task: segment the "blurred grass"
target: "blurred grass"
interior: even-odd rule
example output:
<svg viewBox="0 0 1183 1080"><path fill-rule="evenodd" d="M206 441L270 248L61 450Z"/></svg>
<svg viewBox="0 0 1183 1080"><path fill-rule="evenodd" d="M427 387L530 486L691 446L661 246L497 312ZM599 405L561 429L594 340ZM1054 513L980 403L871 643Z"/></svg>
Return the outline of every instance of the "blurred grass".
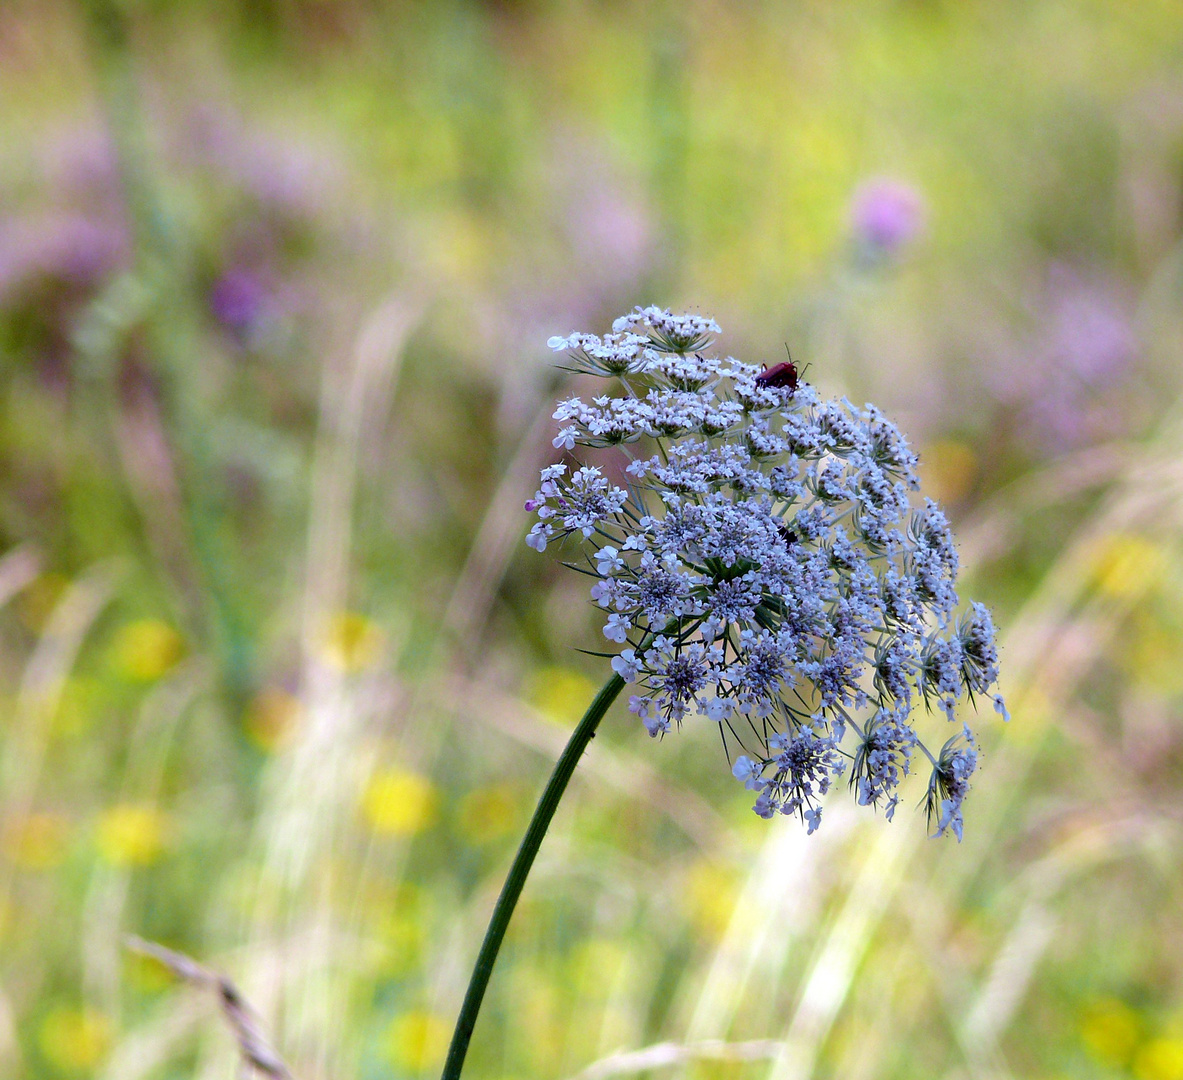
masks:
<svg viewBox="0 0 1183 1080"><path fill-rule="evenodd" d="M824 391L877 400L920 441L926 478L956 517L972 593L996 605L1014 723L990 726L962 846L929 843L915 814L885 826L835 800L819 835L753 818L703 729L651 744L621 712L596 741L525 894L472 1045L472 1076L902 1077L1183 1078L1180 819L1183 789L1183 436L1178 409L1183 338L1183 15L1164 2L745 4L364 3L359 0L14 2L0 9L0 696L0 1074L121 1079L231 1076L234 1047L208 1004L120 945L134 931L226 968L258 1008L299 1077L429 1076L437 1067L489 909L540 782L603 670L577 651L599 640L581 579L523 549L520 506L548 449L547 416L558 382L543 342L652 301L716 314L724 348L748 360L794 354ZM871 258L850 217L855 191L878 176L906 185L923 200L922 229L901 248Z"/></svg>

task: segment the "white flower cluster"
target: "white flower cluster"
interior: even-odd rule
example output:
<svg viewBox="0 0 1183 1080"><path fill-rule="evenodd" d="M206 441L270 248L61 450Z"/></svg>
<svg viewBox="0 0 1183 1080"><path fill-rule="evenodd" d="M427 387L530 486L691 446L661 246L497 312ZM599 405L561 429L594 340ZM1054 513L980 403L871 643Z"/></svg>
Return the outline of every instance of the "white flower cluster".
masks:
<svg viewBox="0 0 1183 1080"><path fill-rule="evenodd" d="M927 803L938 833L962 834L961 808L977 758L972 731L965 723L934 757L909 725L915 703L938 704L951 720L961 699L987 694L1005 716L1003 700L994 690L999 663L990 611L978 603L956 620L958 556L946 518L931 499L913 507L917 460L900 432L874 407L821 399L788 362L765 368L701 354L719 328L712 319L645 308L616 321L611 335L573 334L547 343L572 355L575 369L613 380L604 395L558 403L556 449L621 447L618 467L556 463L543 470L540 489L526 507L538 517L526 541L536 550L577 533L586 549L584 570L596 579L590 596L607 614L603 633L620 648L611 666L638 689L629 706L655 737L695 710L719 725L725 747L740 748L732 773L755 793L757 814L799 814L813 832L820 820L819 799L846 769L860 805L883 805L890 820L917 746L933 765Z"/></svg>

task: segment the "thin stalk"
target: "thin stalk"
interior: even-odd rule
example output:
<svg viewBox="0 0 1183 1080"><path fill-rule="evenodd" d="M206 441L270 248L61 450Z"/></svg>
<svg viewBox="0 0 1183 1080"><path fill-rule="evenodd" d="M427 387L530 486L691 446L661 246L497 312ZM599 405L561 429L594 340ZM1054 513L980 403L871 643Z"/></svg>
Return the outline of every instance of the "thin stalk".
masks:
<svg viewBox="0 0 1183 1080"><path fill-rule="evenodd" d="M485 991L506 930L538 850L574 770L604 715L625 684L619 675L613 675L594 698L569 740L553 771L534 813L495 906L461 1007L443 1071L441 1080L458 1080Z"/></svg>
<svg viewBox="0 0 1183 1080"><path fill-rule="evenodd" d="M198 415L185 376L197 363L199 328L192 294L190 254L169 223L167 208L156 179L132 51L131 5L124 0L84 0L83 5L110 133L136 246L135 278L149 291L145 365L161 385L151 395L159 401L166 443L172 447L181 499L178 510L206 596L185 596L186 606L205 609L208 631L220 653L222 680L235 709L241 711L251 688L252 644L236 581L230 576L223 510L204 478L212 474L211 451L204 418ZM108 357L89 357L91 365L101 366L108 395L114 394L118 368L131 354L130 338L124 332Z"/></svg>

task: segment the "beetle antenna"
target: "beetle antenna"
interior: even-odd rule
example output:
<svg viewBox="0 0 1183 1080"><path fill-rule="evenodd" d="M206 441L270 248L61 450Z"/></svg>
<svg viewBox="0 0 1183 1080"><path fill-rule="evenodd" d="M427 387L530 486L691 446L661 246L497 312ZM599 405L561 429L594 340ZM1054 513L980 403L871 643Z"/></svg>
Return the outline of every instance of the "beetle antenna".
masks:
<svg viewBox="0 0 1183 1080"><path fill-rule="evenodd" d="M796 368L795 362L792 360L791 351L787 342L784 343L789 362L791 364ZM797 373L802 378L812 365L813 364L809 363Z"/></svg>

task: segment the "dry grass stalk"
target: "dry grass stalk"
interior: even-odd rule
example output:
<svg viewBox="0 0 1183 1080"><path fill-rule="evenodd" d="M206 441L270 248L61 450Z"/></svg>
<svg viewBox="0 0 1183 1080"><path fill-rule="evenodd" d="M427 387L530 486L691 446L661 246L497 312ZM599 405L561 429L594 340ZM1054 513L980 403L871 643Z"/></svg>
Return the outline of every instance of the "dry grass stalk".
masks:
<svg viewBox="0 0 1183 1080"><path fill-rule="evenodd" d="M292 1074L262 1033L259 1020L235 986L227 977L205 967L186 955L133 935L126 939L126 946L136 952L156 959L180 979L198 986L210 988L215 992L224 1016L237 1041L245 1072L251 1070L274 1080L293 1080Z"/></svg>
<svg viewBox="0 0 1183 1080"><path fill-rule="evenodd" d="M573 1080L603 1080L608 1077L644 1072L654 1069L701 1060L744 1062L775 1058L782 1052L785 1044L776 1040L755 1040L744 1042L729 1042L714 1039L685 1044L664 1042L632 1051L621 1052L595 1062L579 1073Z"/></svg>

